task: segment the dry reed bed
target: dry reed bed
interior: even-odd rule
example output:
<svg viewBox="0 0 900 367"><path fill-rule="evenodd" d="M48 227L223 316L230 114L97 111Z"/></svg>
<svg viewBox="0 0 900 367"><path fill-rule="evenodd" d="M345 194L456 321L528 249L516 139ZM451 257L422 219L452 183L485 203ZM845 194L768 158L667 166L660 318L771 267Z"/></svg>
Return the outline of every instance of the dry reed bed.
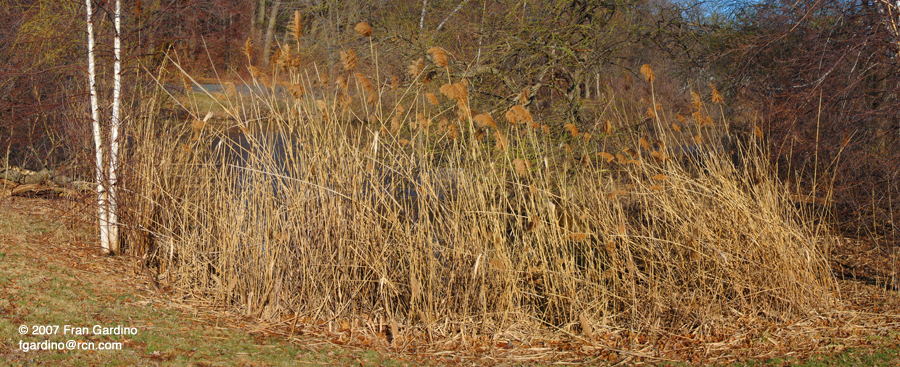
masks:
<svg viewBox="0 0 900 367"><path fill-rule="evenodd" d="M267 80L290 80L268 95L224 105L245 142L236 145L225 130L198 119L174 127L149 118L141 123L131 152L134 157L127 201L135 224L130 249L155 264L181 289L268 321L292 317L294 325L366 326L389 339L455 340L460 337L522 339L532 335L590 340L603 337L602 329L720 336L739 319L790 320L808 317L836 305L836 287L824 257L830 238L802 217L788 199L787 189L773 178L751 139L734 154L716 141L727 130L722 121L714 122L698 94L694 117L677 122L659 106L648 111L657 140L632 134L623 129L635 118L622 109L610 111L611 121L592 137L571 124L559 129L537 121L524 105L496 106L505 116L504 122L474 111L465 81L454 81L441 49L432 49L430 65L419 59L409 67L414 79L404 86L356 71L356 54L342 53L344 67L330 84L320 69L287 68L287 75L268 75ZM421 83L426 70L436 70L448 83ZM677 146L700 150L699 157L680 154ZM654 81L650 67L643 71L648 83Z"/></svg>

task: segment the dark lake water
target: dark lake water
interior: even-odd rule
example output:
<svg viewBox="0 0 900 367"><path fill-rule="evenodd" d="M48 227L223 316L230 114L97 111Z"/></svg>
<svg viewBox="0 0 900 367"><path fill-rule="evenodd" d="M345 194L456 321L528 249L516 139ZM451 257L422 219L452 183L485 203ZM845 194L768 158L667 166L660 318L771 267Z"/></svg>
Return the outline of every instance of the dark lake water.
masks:
<svg viewBox="0 0 900 367"><path fill-rule="evenodd" d="M164 88L171 92L186 92L203 93L204 91L211 93L225 93L228 88L226 85L215 83L210 83L192 84L191 89L186 91L183 85L172 83L167 83ZM234 83L234 88L236 93L242 95L258 94L263 95L269 94L273 92L280 94L286 93L283 88L279 86L275 86L270 88L260 85L241 83Z"/></svg>
<svg viewBox="0 0 900 367"><path fill-rule="evenodd" d="M450 200L458 194L460 180L464 177L459 170L438 167L418 169L396 165L375 164L368 171L360 167L346 166L347 162L339 162L311 151L317 148L294 137L275 131L258 130L247 133L237 129L231 129L226 136L213 141L213 160L218 164L225 165L225 172L231 180L235 194L239 195L250 187L263 187L271 191L275 198L285 199L294 194L287 191L303 191L311 188L326 189L317 191L318 196L324 192L350 200L373 200L376 196L382 198L388 197L412 219L417 217L420 199L443 201ZM316 174L309 175L311 163L315 163ZM360 185L351 185L353 180L359 180Z"/></svg>

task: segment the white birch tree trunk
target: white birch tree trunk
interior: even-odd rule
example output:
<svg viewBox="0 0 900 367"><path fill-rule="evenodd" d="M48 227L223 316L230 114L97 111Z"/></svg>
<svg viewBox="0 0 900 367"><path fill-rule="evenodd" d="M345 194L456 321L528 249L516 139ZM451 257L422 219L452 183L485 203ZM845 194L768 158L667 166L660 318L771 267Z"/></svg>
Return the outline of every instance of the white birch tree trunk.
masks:
<svg viewBox="0 0 900 367"><path fill-rule="evenodd" d="M110 124L110 143L109 166L107 195L108 239L107 243L108 247L104 247L104 252L113 253L119 253L119 228L117 212L117 189L118 185L117 180L120 116L121 76L121 40L120 36L121 28L121 0L116 0L114 20L115 29L114 42L114 83L112 113Z"/></svg>
<svg viewBox="0 0 900 367"><path fill-rule="evenodd" d="M97 187L97 200L101 247L106 253L109 249L109 225L106 202L107 195L104 174L102 132L99 119L99 105L96 84L93 26L92 17L92 7L91 0L85 0L87 12L88 56L88 72L91 106L91 121L93 128L93 134L95 150L95 176Z"/></svg>
<svg viewBox="0 0 900 367"><path fill-rule="evenodd" d="M96 84L93 25L91 0L85 0L87 11L88 55L88 72L91 106L91 120L94 136L98 213L98 218L100 233L100 242L102 251L107 254L119 252L117 207L115 187L117 183L118 145L120 118L121 70L121 42L120 38L121 22L121 0L116 0L115 16L114 61L114 90L112 110L112 115L109 128L109 165L104 165L105 144L103 142L103 130L100 124L98 94Z"/></svg>

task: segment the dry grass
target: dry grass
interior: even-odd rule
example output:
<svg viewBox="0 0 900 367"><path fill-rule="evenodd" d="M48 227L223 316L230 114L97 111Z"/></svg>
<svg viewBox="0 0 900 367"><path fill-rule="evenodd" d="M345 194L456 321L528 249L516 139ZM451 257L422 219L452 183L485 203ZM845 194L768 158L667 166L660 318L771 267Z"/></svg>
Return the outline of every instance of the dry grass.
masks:
<svg viewBox="0 0 900 367"><path fill-rule="evenodd" d="M341 52L342 62L329 72L316 65L288 67L286 75L270 74L271 80L287 80L305 93L284 94L274 87L248 104L245 99L224 107L233 117L230 126L185 123L160 129L153 117L142 122L131 151L133 156L127 201L132 228L128 249L158 266L162 274L182 289L264 319L293 318L294 322L368 326L392 340L418 338L431 341L466 337L522 339L534 334L594 341L606 330L716 335L745 318L787 321L808 317L836 305L836 287L824 255L832 239L798 212L756 148L754 133L735 144L723 121L715 121L697 93L694 118L678 122L654 102L651 134L641 136L614 131L636 117L612 108L596 138L574 125L559 129L534 119L525 106L494 106L494 116L505 112L505 123L475 110L464 80L422 84L428 70L451 78L446 54L439 48L429 50L433 62L413 61L408 70L414 79L389 90L376 72L366 73L377 51L371 43L369 60L351 50ZM644 74L650 83L655 77L648 65ZM327 84L329 73L344 82Z"/></svg>

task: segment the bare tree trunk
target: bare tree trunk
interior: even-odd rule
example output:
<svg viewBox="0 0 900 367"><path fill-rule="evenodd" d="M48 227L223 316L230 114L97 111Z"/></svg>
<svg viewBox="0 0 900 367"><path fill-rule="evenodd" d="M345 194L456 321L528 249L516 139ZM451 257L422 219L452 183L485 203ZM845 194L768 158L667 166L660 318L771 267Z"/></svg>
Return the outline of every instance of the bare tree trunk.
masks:
<svg viewBox="0 0 900 367"><path fill-rule="evenodd" d="M107 213L107 197L106 186L104 178L103 151L102 137L99 119L99 105L96 84L93 25L92 18L92 7L91 0L86 0L87 18L86 18L88 38L88 69L89 85L91 105L91 121L93 128L93 132L95 151L95 176L97 187L97 200L101 247L105 250L109 248L109 223Z"/></svg>
<svg viewBox="0 0 900 367"><path fill-rule="evenodd" d="M264 0L259 0L258 5L256 9L256 19L254 25L255 26L260 26L264 23L265 17L265 5L266 1Z"/></svg>
<svg viewBox="0 0 900 367"><path fill-rule="evenodd" d="M423 0L423 3L421 12L419 28L420 28L420 32L423 30L425 14L426 12L427 3L428 1L427 0Z"/></svg>
<svg viewBox="0 0 900 367"><path fill-rule="evenodd" d="M104 249L104 252L113 253L119 252L117 205L117 178L119 142L121 81L121 42L120 38L121 26L121 0L116 0L114 21L115 25L114 48L114 83L112 113L110 124L110 149L108 181L109 186L107 190L108 221L109 227L108 231L109 237L107 245Z"/></svg>
<svg viewBox="0 0 900 367"><path fill-rule="evenodd" d="M281 1L275 1L272 6L269 17L269 21L265 37L263 48L263 59L262 61L263 65L268 66L273 33L276 20Z"/></svg>
<svg viewBox="0 0 900 367"><path fill-rule="evenodd" d="M109 150L109 165L104 165L105 144L99 118L99 106L96 82L94 47L94 41L91 0L85 0L87 11L86 19L88 38L88 68L89 86L91 98L91 120L93 131L95 154L98 212L101 250L106 254L115 253L119 251L116 196L116 188L118 161L118 143L120 119L121 75L121 0L116 0L115 16L114 21L115 25L114 52L114 84L112 114L110 123Z"/></svg>

